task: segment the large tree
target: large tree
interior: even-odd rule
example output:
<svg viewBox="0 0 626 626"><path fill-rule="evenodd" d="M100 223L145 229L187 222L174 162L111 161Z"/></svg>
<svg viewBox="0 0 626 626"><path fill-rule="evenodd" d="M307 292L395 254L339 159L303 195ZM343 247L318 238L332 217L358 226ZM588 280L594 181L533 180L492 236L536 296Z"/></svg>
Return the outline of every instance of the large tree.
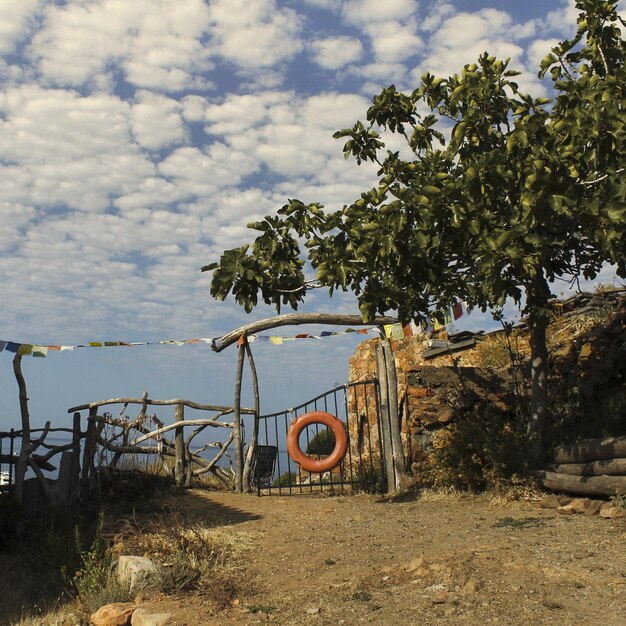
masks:
<svg viewBox="0 0 626 626"><path fill-rule="evenodd" d="M576 0L579 11L577 36L556 46L541 64L540 76L551 75L554 99L535 98L520 91L508 63L485 54L451 78L436 78L427 72L413 93L399 93L393 85L374 98L366 120L334 134L345 141L344 156L378 164L378 184L348 206L326 213L320 205L291 200L276 214L249 226L260 233L251 245L224 252L219 262L203 268L214 270L210 293L221 300L231 293L249 312L261 297L266 303L296 308L312 285L304 273L308 260L318 286L355 292L364 320L394 310L402 320L420 320L460 299L484 310L503 304L508 297L523 306L531 334L532 397L528 432L533 451L538 452L547 411L547 358L546 335L553 281L595 277L605 262L614 263L620 276L626 276L626 191L625 158L626 114L624 90L626 82L626 47L619 27L626 24L616 11L617 0ZM403 139L403 150L387 150L383 139L391 133Z"/></svg>

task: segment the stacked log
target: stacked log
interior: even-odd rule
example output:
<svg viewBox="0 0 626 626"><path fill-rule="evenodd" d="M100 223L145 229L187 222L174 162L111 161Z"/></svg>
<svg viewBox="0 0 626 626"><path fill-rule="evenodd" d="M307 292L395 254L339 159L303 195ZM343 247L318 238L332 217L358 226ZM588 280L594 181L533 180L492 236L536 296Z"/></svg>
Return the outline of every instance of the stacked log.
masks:
<svg viewBox="0 0 626 626"><path fill-rule="evenodd" d="M626 436L601 439L592 439L581 441L575 444L558 447L555 452L555 466L552 471L541 472L540 481L545 488L553 491L593 496L614 496L626 494Z"/></svg>

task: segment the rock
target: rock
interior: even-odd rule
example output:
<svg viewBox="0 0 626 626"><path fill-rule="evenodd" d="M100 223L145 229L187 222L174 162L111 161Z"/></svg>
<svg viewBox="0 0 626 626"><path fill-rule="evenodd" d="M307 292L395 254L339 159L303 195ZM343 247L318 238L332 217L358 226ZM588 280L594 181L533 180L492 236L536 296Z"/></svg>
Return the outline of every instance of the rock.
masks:
<svg viewBox="0 0 626 626"><path fill-rule="evenodd" d="M590 357L593 351L591 344L587 343L586 343L581 347L580 354L580 358L583 359Z"/></svg>
<svg viewBox="0 0 626 626"><path fill-rule="evenodd" d="M118 563L118 578L121 584L126 587L132 592L140 591L148 586L156 570L154 563L149 559L145 557L131 556L120 556Z"/></svg>
<svg viewBox="0 0 626 626"><path fill-rule="evenodd" d="M572 515L576 513L576 512L571 505L564 505L566 506L561 506L556 509L557 513L561 515Z"/></svg>
<svg viewBox="0 0 626 626"><path fill-rule="evenodd" d="M167 613L152 613L144 608L137 608L133 613L130 622L131 626L169 626L173 624L173 619L171 614Z"/></svg>
<svg viewBox="0 0 626 626"><path fill-rule="evenodd" d="M419 557L411 560L405 567L405 572L412 573L418 570L421 570L425 565L425 560L423 555Z"/></svg>
<svg viewBox="0 0 626 626"><path fill-rule="evenodd" d="M540 508L549 509L555 509L559 508L562 504L557 496L553 494L551 494L543 497L538 503Z"/></svg>
<svg viewBox="0 0 626 626"><path fill-rule="evenodd" d="M584 514L587 516L597 515L599 513L600 509L603 504L603 502L599 500L592 500L590 506L586 509Z"/></svg>
<svg viewBox="0 0 626 626"><path fill-rule="evenodd" d="M470 578L465 584L462 588L462 593L467 595L471 595L477 592L481 588L481 584L478 580Z"/></svg>
<svg viewBox="0 0 626 626"><path fill-rule="evenodd" d="M449 593L446 589L438 591L433 595L432 600L433 604L444 604L448 601L449 597Z"/></svg>
<svg viewBox="0 0 626 626"><path fill-rule="evenodd" d="M135 610L134 606L127 603L113 603L104 606L99 609L95 613L91 615L90 619L92 626L130 626L132 614Z"/></svg>
<svg viewBox="0 0 626 626"><path fill-rule="evenodd" d="M306 613L309 615L319 615L321 611L320 607L314 607L306 609Z"/></svg>
<svg viewBox="0 0 626 626"><path fill-rule="evenodd" d="M626 517L626 511L619 507L615 506L610 503L604 503L601 507L599 513L600 517L607 519L615 519L622 518Z"/></svg>
<svg viewBox="0 0 626 626"><path fill-rule="evenodd" d="M591 500L588 498L576 498L570 502L568 506L573 509L574 513L581 514L585 513L587 509L591 506Z"/></svg>
<svg viewBox="0 0 626 626"><path fill-rule="evenodd" d="M452 421L455 415L455 411L450 407L444 407L438 411L438 422L442 424L446 424Z"/></svg>

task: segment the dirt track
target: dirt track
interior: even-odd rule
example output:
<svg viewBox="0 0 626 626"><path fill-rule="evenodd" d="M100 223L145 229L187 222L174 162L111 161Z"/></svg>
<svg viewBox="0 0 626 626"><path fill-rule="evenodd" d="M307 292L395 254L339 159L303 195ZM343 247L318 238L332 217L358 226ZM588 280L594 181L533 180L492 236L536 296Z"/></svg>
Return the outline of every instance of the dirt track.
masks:
<svg viewBox="0 0 626 626"><path fill-rule="evenodd" d="M390 503L373 496L262 497L194 491L186 499L186 507L211 525L227 525L253 541L246 554L250 589L236 599L231 607L219 612L199 593L151 602L151 609L171 611L178 625L249 624L271 621L280 624L446 624L621 625L626 623L626 519L609 520L579 515L561 516L532 502L503 502L486 496L433 497Z"/></svg>

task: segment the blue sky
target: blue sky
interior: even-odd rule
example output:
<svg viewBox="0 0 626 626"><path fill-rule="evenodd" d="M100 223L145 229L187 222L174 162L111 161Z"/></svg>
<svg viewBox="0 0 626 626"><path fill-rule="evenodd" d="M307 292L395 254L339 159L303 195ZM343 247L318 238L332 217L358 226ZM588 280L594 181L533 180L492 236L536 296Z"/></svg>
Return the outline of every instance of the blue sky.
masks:
<svg viewBox="0 0 626 626"><path fill-rule="evenodd" d="M335 207L351 201L375 180L373 170L345 161L332 132L362 118L373 94L393 82L400 89L412 90L425 70L449 76L486 49L522 71L519 84L537 96L549 93L536 76L537 65L553 44L575 32L574 1L281 0L0 0L0 279L2 304L0 339L37 344L77 344L98 340L149 341L218 336L237 326L274 313L261 307L248 317L231 302L217 303L209 297L210 276L198 270L224 250L247 241L246 224L280 207L290 196ZM201 402L232 404L235 349L217 355L202 346L85 349L24 361L34 422L70 423L65 410L75 404L148 391L155 398L185 397ZM358 340L348 335L317 342L295 341L281 347L256 344L264 411L283 409L347 379L347 360ZM18 424L17 393L9 353L0 353L0 429ZM355 312L355 304L347 295L329 300L316 291L304 310Z"/></svg>

